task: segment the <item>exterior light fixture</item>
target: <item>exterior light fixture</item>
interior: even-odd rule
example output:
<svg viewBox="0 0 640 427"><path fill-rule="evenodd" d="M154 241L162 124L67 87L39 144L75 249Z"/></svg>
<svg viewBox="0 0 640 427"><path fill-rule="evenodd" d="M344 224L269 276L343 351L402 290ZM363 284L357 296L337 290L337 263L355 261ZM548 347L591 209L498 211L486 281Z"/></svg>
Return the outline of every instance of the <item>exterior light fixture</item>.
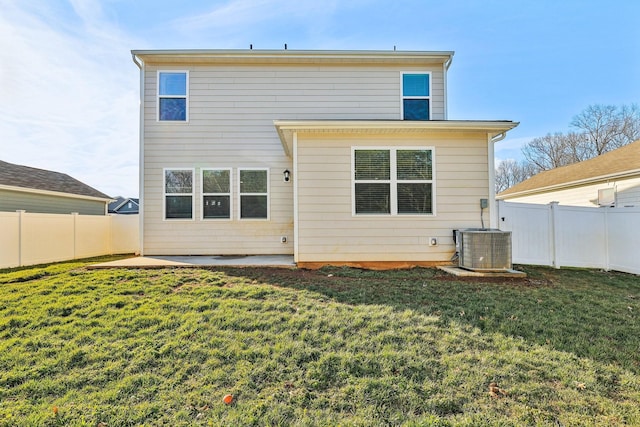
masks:
<svg viewBox="0 0 640 427"><path fill-rule="evenodd" d="M290 174L291 174L289 170L287 169L283 171L283 174L284 182L289 182L290 180Z"/></svg>

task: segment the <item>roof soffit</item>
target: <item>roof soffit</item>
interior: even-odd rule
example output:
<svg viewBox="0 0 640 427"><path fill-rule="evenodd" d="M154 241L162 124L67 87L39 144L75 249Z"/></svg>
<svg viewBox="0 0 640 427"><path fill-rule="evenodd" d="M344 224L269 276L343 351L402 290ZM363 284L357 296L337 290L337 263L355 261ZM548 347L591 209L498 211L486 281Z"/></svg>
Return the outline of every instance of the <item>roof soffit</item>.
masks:
<svg viewBox="0 0 640 427"><path fill-rule="evenodd" d="M407 135L414 134L427 134L437 132L448 132L485 133L491 138L506 132L516 127L520 123L509 121L399 121L273 121L286 154L291 158L293 151L293 135L297 133L323 135L334 134L386 135L401 134Z"/></svg>
<svg viewBox="0 0 640 427"><path fill-rule="evenodd" d="M291 50L133 50L132 54L141 59L148 64L306 64L393 64L424 65L443 64L452 59L454 52L450 51L427 52L417 51L313 51Z"/></svg>

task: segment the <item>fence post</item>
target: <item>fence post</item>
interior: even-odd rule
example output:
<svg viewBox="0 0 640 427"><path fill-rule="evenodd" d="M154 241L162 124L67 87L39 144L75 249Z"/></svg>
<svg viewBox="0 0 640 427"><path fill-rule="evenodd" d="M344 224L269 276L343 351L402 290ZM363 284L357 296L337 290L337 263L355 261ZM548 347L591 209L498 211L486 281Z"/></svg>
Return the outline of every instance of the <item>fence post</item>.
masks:
<svg viewBox="0 0 640 427"><path fill-rule="evenodd" d="M558 261L558 243L559 229L560 229L559 225L558 208L559 202L552 202L549 204L550 220L550 227L549 227L551 235L549 241L550 239L551 251L551 265L557 269L561 267Z"/></svg>
<svg viewBox="0 0 640 427"><path fill-rule="evenodd" d="M73 260L77 259L77 241L78 237L77 232L77 224L79 212L72 212L73 220Z"/></svg>
<svg viewBox="0 0 640 427"><path fill-rule="evenodd" d="M114 219L114 215L110 214L107 215L108 219L108 249L109 255L113 255L113 246L114 248L113 239Z"/></svg>
<svg viewBox="0 0 640 427"><path fill-rule="evenodd" d="M22 262L23 258L23 216L26 212L25 210L15 210L18 214L18 220L19 218L18 225L18 266L21 267L23 266Z"/></svg>
<svg viewBox="0 0 640 427"><path fill-rule="evenodd" d="M610 265L609 242L609 207L603 207L604 211L604 234L605 256L605 271L610 271Z"/></svg>

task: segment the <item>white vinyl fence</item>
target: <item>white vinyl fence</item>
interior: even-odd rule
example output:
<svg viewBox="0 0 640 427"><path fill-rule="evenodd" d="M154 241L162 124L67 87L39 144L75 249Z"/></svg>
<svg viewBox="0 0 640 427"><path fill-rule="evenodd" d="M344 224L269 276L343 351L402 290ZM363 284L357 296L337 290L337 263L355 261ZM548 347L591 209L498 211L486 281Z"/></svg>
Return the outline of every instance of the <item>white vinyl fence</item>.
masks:
<svg viewBox="0 0 640 427"><path fill-rule="evenodd" d="M554 202L547 205L527 204L498 201L499 229L512 232L512 259L514 264L526 264L554 266L599 268L640 274L640 208L598 208L562 206Z"/></svg>
<svg viewBox="0 0 640 427"><path fill-rule="evenodd" d="M0 268L8 268L112 254L139 253L139 215L114 215L104 216L71 214L65 215L53 214L19 212L0 212Z"/></svg>

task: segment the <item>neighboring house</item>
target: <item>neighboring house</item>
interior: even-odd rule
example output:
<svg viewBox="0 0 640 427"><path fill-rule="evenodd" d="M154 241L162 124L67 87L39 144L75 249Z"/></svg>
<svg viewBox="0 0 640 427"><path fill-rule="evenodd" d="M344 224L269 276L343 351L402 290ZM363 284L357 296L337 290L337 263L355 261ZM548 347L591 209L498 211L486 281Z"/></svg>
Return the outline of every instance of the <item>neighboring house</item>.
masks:
<svg viewBox="0 0 640 427"><path fill-rule="evenodd" d="M547 204L551 202L558 202L563 205L592 207L605 206L621 207L630 206L640 206L640 140L639 140L591 159L570 165L542 172L498 194L497 199L514 202L541 204Z"/></svg>
<svg viewBox="0 0 640 427"><path fill-rule="evenodd" d="M45 213L62 214L77 213L87 215L105 215L111 198L103 193L63 173L34 168L0 161L0 211L8 211L13 212L20 210L35 213Z"/></svg>
<svg viewBox="0 0 640 427"><path fill-rule="evenodd" d="M292 254L300 267L333 264L390 266L423 265L448 262L455 249L451 230L481 226L481 199L494 200L494 144L518 123L507 121L447 120L447 74L454 52L348 51L163 50L157 51L132 51L133 59L141 71L141 250L144 255L203 255ZM485 225L497 226L492 209L484 212Z"/></svg>
<svg viewBox="0 0 640 427"><path fill-rule="evenodd" d="M113 214L120 214L124 215L139 214L139 199L135 198L126 198L119 196L108 205L108 213Z"/></svg>

